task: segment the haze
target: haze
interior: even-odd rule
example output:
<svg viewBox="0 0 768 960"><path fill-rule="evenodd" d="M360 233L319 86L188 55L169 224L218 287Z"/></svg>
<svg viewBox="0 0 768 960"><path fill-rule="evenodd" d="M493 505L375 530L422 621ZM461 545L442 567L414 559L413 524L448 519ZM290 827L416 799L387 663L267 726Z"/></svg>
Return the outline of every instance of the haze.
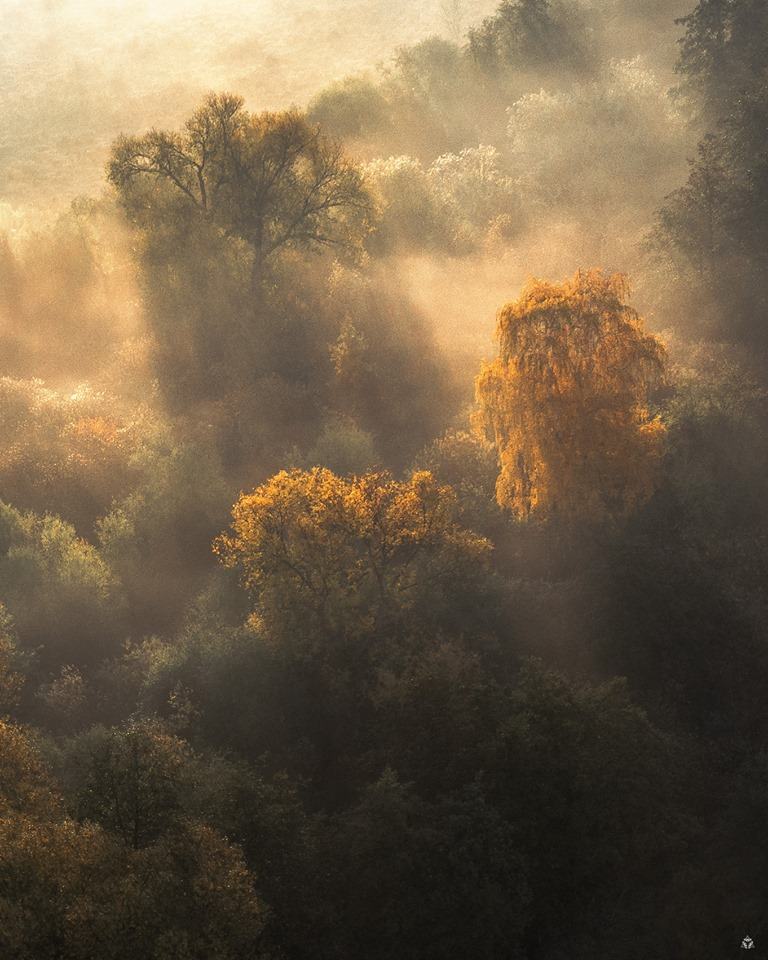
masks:
<svg viewBox="0 0 768 960"><path fill-rule="evenodd" d="M768 4L763 0L380 0L0 3L0 959L28 960L718 960L746 949L768 957L768 707Z"/></svg>

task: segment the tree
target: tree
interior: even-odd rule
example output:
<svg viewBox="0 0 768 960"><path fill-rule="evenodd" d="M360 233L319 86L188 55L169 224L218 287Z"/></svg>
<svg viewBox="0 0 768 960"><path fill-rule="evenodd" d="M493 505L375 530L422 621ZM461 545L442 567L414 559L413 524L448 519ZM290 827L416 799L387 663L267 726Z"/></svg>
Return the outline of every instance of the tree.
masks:
<svg viewBox="0 0 768 960"><path fill-rule="evenodd" d="M179 442L169 431L162 429L148 438L141 451L142 482L124 499L113 502L111 511L98 522L97 530L101 554L119 577L127 597L132 618L131 629L138 634L169 630L177 623L186 605L211 571L210 541L226 519L231 496L224 479L219 459L208 443Z"/></svg>
<svg viewBox="0 0 768 960"><path fill-rule="evenodd" d="M124 599L119 584L102 556L95 547L77 537L74 529L56 516L22 513L0 501L0 597L13 617L21 649L35 650L35 666L42 673L59 670L63 664L85 665L100 661L114 653L123 631Z"/></svg>
<svg viewBox="0 0 768 960"><path fill-rule="evenodd" d="M53 817L62 811L61 799L56 793L47 771L29 735L23 728L6 720L0 720L0 818L23 812L31 816L42 818Z"/></svg>
<svg viewBox="0 0 768 960"><path fill-rule="evenodd" d="M392 77L394 89L390 87L390 95L410 98L414 107L420 106L429 113L437 110L438 114L456 100L459 88L466 77L461 49L456 43L447 41L437 36L431 36L411 46L399 48L396 52ZM439 147L442 136L432 143L433 149ZM446 130L444 135L453 136L451 130Z"/></svg>
<svg viewBox="0 0 768 960"><path fill-rule="evenodd" d="M70 741L65 750L73 805L78 818L97 822L119 837L126 844L138 850L156 839L181 817L181 801L190 754L185 743L164 731L158 724L151 721L133 721L122 727L109 729L96 727Z"/></svg>
<svg viewBox="0 0 768 960"><path fill-rule="evenodd" d="M713 135L708 135L698 144L696 160L690 162L691 169L687 183L668 196L665 205L658 213L654 241L658 247L672 250L679 260L684 260L695 272L700 282L716 285L719 260L728 255L729 237L729 222L733 214L728 173L721 141Z"/></svg>
<svg viewBox="0 0 768 960"><path fill-rule="evenodd" d="M506 68L530 70L555 68L565 73L579 75L589 72L591 62L581 15L575 5L557 0L502 0L496 13L469 32L469 53L472 59L484 72L494 73Z"/></svg>
<svg viewBox="0 0 768 960"><path fill-rule="evenodd" d="M249 960L260 957L259 941L266 913L239 850L210 828L186 823L142 851L121 848L105 831L92 824L79 824L69 819L42 820L24 814L0 820L0 950L4 956L27 960L89 960L95 956L107 960L131 960L138 957L172 957L181 960Z"/></svg>
<svg viewBox="0 0 768 960"><path fill-rule="evenodd" d="M0 948L2 955L23 960L83 960L95 956L122 960L121 950L111 950L106 923L113 918L113 910L120 902L117 886L122 865L109 838L96 825L79 825L68 819L42 820L26 813L0 819L0 913L2 917Z"/></svg>
<svg viewBox="0 0 768 960"><path fill-rule="evenodd" d="M521 220L519 188L517 182L503 173L501 153L492 146L481 145L477 147L463 149L457 154L445 154L437 158L432 165L428 175L439 197L446 202L467 233L473 228L485 228L494 220L504 216L511 222Z"/></svg>
<svg viewBox="0 0 768 960"><path fill-rule="evenodd" d="M21 696L25 681L25 676L18 670L23 664L23 658L18 648L12 618L0 602L0 713L4 714L12 710L16 707Z"/></svg>
<svg viewBox="0 0 768 960"><path fill-rule="evenodd" d="M477 381L478 424L497 445L500 468L496 491L498 502L521 519L573 518L625 513L652 492L664 431L661 421L648 415L648 392L663 376L666 351L657 339L644 333L637 313L625 303L628 282L622 275L604 276L600 271L589 271L560 284L532 281L519 299L500 310L497 329L500 352L495 362L484 366Z"/></svg>
<svg viewBox="0 0 768 960"><path fill-rule="evenodd" d="M255 597L257 614L271 636L290 643L311 646L319 640L351 640L375 633L397 633L426 621L457 629L458 600L476 578L490 547L486 541L459 525L456 500L451 487L439 485L428 472L414 473L409 480L397 481L384 472L344 479L320 467L310 471L283 471L239 500L234 508L232 532L217 539L215 550L227 565L241 568L244 584Z"/></svg>
<svg viewBox="0 0 768 960"><path fill-rule="evenodd" d="M722 338L765 350L768 339L764 318L768 299L768 228L768 157L765 132L768 124L768 80L763 76L735 100L727 117L721 120L715 133L707 134L701 141L686 184L668 196L659 214L650 244L670 267L674 285L680 288L683 301L702 300L702 315L715 314L710 324Z"/></svg>
<svg viewBox="0 0 768 960"><path fill-rule="evenodd" d="M516 829L485 801L480 791L470 789L427 803L411 786L402 783L390 768L364 790L358 802L324 827L331 895L326 908L328 931L321 957L354 956L383 960L440 960L448 956L487 958L521 956L521 934L528 917L528 889L525 863L518 850ZM345 923L338 924L334 903L346 903Z"/></svg>
<svg viewBox="0 0 768 960"><path fill-rule="evenodd" d="M667 196L650 239L651 249L659 255L672 295L676 295L675 312L691 315L702 333L764 351L768 342L764 319L768 302L768 229L768 154L766 150L766 128L768 124L768 8L762 0L701 0L691 14L679 21L686 28L677 69L684 79L680 91L690 95L708 129L690 166L687 183Z"/></svg>
<svg viewBox="0 0 768 960"><path fill-rule="evenodd" d="M266 954L259 946L267 910L255 891L254 878L247 868L240 850L210 827L194 822L182 822L150 845L128 855L129 872L118 892L119 898L110 905L113 918L112 934L124 945L120 960L137 957L177 957L181 960L258 960Z"/></svg>
<svg viewBox="0 0 768 960"><path fill-rule="evenodd" d="M443 22L450 39L456 43L460 43L463 35L465 16L463 0L441 0L440 5L440 10Z"/></svg>
<svg viewBox="0 0 768 960"><path fill-rule="evenodd" d="M168 189L169 196L220 227L227 235L245 240L252 250L256 273L270 256L287 246L348 246L364 230L370 206L359 172L337 144L328 140L298 112L252 114L243 109L244 99L230 94L209 94L180 131L153 130L142 136L121 136L114 145L107 173L126 205L141 219L151 218L153 202L134 187L148 180Z"/></svg>
<svg viewBox="0 0 768 960"><path fill-rule="evenodd" d="M364 173L377 200L380 221L372 243L385 252L391 248L404 247L450 250L454 242L455 226L452 210L435 188L421 162L411 156L393 156L368 162Z"/></svg>
<svg viewBox="0 0 768 960"><path fill-rule="evenodd" d="M95 823L79 823L66 816L61 797L30 736L18 726L0 720L0 954L22 960L67 960L130 960L137 957L173 957L182 960L244 960L262 955L259 946L266 912L240 850L208 826L183 818L167 823L156 838L138 848ZM164 789L166 770L156 764L151 773L156 791ZM119 789L127 771L117 769Z"/></svg>
<svg viewBox="0 0 768 960"><path fill-rule="evenodd" d="M507 522L508 517L503 514L495 500L495 486L498 473L496 449L488 440L473 432L462 430L450 430L423 448L416 460L413 468L430 471L439 482L449 484L456 492L461 517L467 526L494 540L498 540L499 524Z"/></svg>
<svg viewBox="0 0 768 960"><path fill-rule="evenodd" d="M97 827L80 827L65 817L62 801L30 735L23 729L6 721L0 721L0 917L0 954L27 960L56 960L62 957L78 959L101 954L92 939L92 922L98 914L97 901L108 896L106 878L115 869L109 862L112 846Z"/></svg>
<svg viewBox="0 0 768 960"><path fill-rule="evenodd" d="M762 0L699 0L693 12L677 21L687 29L681 41L680 57L676 69L683 78L682 91L693 93L706 120L711 124L728 115L742 97L748 94L760 80L768 63L768 9Z"/></svg>
<svg viewBox="0 0 768 960"><path fill-rule="evenodd" d="M373 80L365 76L351 76L335 82L322 90L310 101L307 112L310 121L318 124L332 135L345 138L360 138L387 126L389 122L389 106L383 92Z"/></svg>
<svg viewBox="0 0 768 960"><path fill-rule="evenodd" d="M498 752L498 732L508 720L509 664L503 661L508 649L500 650L492 641L484 643L461 638L447 641L436 639L413 648L411 655L393 669L381 671L374 695L373 746L366 760L370 775L375 776L382 768L391 767L424 798L435 799L478 782L484 777ZM517 657L513 654L515 672L518 667Z"/></svg>
<svg viewBox="0 0 768 960"><path fill-rule="evenodd" d="M332 417L326 420L315 442L304 458L303 466L310 468L316 466L324 466L336 473L357 475L373 468L377 459L371 433L360 429L350 418Z"/></svg>
<svg viewBox="0 0 768 960"><path fill-rule="evenodd" d="M637 223L645 230L649 211L679 182L685 134L684 120L667 95L666 84L638 60L613 61L597 75L559 90L550 86L534 91L527 91L509 108L507 160L511 174L527 202L547 207L551 221L570 215L578 221L580 236L604 237L607 233L615 244L633 242L627 235ZM578 135L570 135L565 131L578 131Z"/></svg>
<svg viewBox="0 0 768 960"><path fill-rule="evenodd" d="M96 519L107 511L114 498L125 494L137 477L132 462L139 439L135 426L113 413L119 402L113 397L85 387L63 393L48 388L39 380L19 380L4 376L0 381L0 481L5 499L17 508L56 513L69 522L84 536L92 533Z"/></svg>
<svg viewBox="0 0 768 960"><path fill-rule="evenodd" d="M568 941L568 957L585 958L608 955L636 957L655 955L654 941L670 928L661 915L664 896L657 879L672 874L685 833L677 815L677 772L684 757L682 746L660 731L632 701L623 680L615 680L596 686L570 682L537 661L525 662L511 693L507 719L497 728L500 742L483 778L487 799L515 829L518 849L530 868L531 909L524 956L552 959L562 956L562 943Z"/></svg>
<svg viewBox="0 0 768 960"><path fill-rule="evenodd" d="M762 572L768 559L768 505L763 491L768 470L768 396L759 378L738 360L738 352L722 344L686 345L683 369L674 370L674 392L664 405L664 420L668 430L663 470L653 504L605 541L585 601L599 641L595 652L605 673L626 676L647 703L709 743L725 735L761 750L768 727L768 717L760 706L768 672L768 649L764 643L765 580Z"/></svg>

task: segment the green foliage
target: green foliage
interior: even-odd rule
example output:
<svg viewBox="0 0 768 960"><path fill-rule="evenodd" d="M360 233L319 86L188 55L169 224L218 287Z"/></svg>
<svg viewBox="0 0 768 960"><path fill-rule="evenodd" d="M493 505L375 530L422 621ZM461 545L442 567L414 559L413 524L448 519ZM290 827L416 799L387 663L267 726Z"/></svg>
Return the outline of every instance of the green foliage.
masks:
<svg viewBox="0 0 768 960"><path fill-rule="evenodd" d="M495 15L485 20L480 27L469 31L469 52L474 63L484 72L492 74L502 69L513 67L523 70L539 70L545 64L556 63L558 70L566 74L579 76L589 72L592 66L586 31L581 10L573 3L556 0L502 0Z"/></svg>
<svg viewBox="0 0 768 960"><path fill-rule="evenodd" d="M6 720L0 720L0 816L9 817L15 814L25 813L31 816L45 818L59 813L61 808L60 798L56 795L47 770L30 736L20 727Z"/></svg>
<svg viewBox="0 0 768 960"><path fill-rule="evenodd" d="M264 955L259 947L267 909L255 893L254 879L247 869L240 851L212 829L200 824L186 823L164 835L158 842L135 853L129 860L131 871L117 901L118 909L111 931L112 937L118 930L126 958L146 955L179 957L183 960L208 960L211 956L228 960L247 960Z"/></svg>
<svg viewBox="0 0 768 960"><path fill-rule="evenodd" d="M433 106L444 104L456 98L461 83L465 78L465 70L460 48L455 44L433 36L411 46L400 48L394 59L394 75L405 90L416 99Z"/></svg>
<svg viewBox="0 0 768 960"><path fill-rule="evenodd" d="M508 150L510 169L517 178L528 203L534 200L550 209L553 218L576 215L585 230L607 232L614 217L621 219L621 227L614 232L620 245L629 225L628 218L645 225L649 211L675 186L682 168L681 155L687 138L682 118L669 100L663 81L638 60L611 62L599 75L561 89L543 88L517 99L508 111Z"/></svg>
<svg viewBox="0 0 768 960"><path fill-rule="evenodd" d="M436 800L483 779L497 761L499 728L506 722L509 704L505 681L507 674L504 654L492 639L456 640L429 637L416 644L399 660L386 663L378 674L378 682L371 695L374 709L371 721L374 745L365 759L369 776L388 766L393 768L423 796Z"/></svg>
<svg viewBox="0 0 768 960"><path fill-rule="evenodd" d="M470 66L460 47L433 35L410 46L399 48L389 65L375 78L354 76L328 86L310 102L308 116L333 133L346 138L367 158L392 155L411 154L423 160L434 157L438 153L460 146L476 137L475 126L464 113L468 94L474 103L480 102L472 82Z"/></svg>
<svg viewBox="0 0 768 960"><path fill-rule="evenodd" d="M154 841L180 819L182 794L189 786L188 766L189 762L186 745L154 723L137 721L120 728L96 727L76 737L65 746L64 759L68 780L67 788L71 805L77 819L99 823L129 846L139 849Z"/></svg>
<svg viewBox="0 0 768 960"><path fill-rule="evenodd" d="M449 485L456 491L460 512L467 526L486 535L497 530L502 519L502 513L496 501L495 494L498 466L497 454L493 445L472 431L451 430L425 447L418 456L414 465L417 469L428 470L441 482Z"/></svg>
<svg viewBox="0 0 768 960"><path fill-rule="evenodd" d="M768 12L759 0L699 0L692 12L677 21L686 28L682 39L677 71L682 77L681 91L693 97L705 120L710 124L726 116L737 106L739 99L759 85L768 60Z"/></svg>
<svg viewBox="0 0 768 960"><path fill-rule="evenodd" d="M358 172L338 146L326 140L296 111L252 115L243 109L244 99L230 94L209 94L179 132L152 131L142 137L121 137L114 145L107 175L136 221L150 226L157 216L155 206L165 201L185 214L209 220L227 235L244 240L250 248L256 271L267 258L288 245L344 245L354 242L365 221L369 205ZM158 188L144 192L145 181Z"/></svg>
<svg viewBox="0 0 768 960"><path fill-rule="evenodd" d="M768 669L768 661L761 637L765 606L761 571L766 555L768 519L761 490L768 457L764 436L766 417L764 390L727 350L703 346L691 358L692 363L677 372L675 392L668 402L669 450L656 499L628 530L602 547L600 582L606 584L605 592L595 598L607 619L601 646L607 670L628 675L651 702L661 704L689 728L715 735L759 740L765 725L761 711L754 712Z"/></svg>
<svg viewBox="0 0 768 960"><path fill-rule="evenodd" d="M223 476L219 460L208 444L177 443L162 431L150 437L136 464L143 475L142 482L124 499L114 504L112 510L98 522L98 535L101 554L120 578L130 602L138 631L146 632L177 623L185 605L198 591L210 568L210 543L225 518L230 494Z"/></svg>
<svg viewBox="0 0 768 960"><path fill-rule="evenodd" d="M542 956L557 956L565 937L574 956L590 956L620 942L627 956L642 956L660 930L655 921L664 901L654 883L684 835L675 813L675 748L630 700L621 681L594 688L573 685L534 662L527 666L513 695L513 709L500 731L503 745L492 776L491 795L509 821L517 824L520 847L530 866L529 880L533 905L528 934Z"/></svg>
<svg viewBox="0 0 768 960"><path fill-rule="evenodd" d="M363 955L374 958L438 958L456 950L480 958L496 956L501 949L508 957L521 956L520 935L525 922L528 895L524 866L515 842L515 830L473 790L432 804L425 802L390 770L364 791L358 803L332 824L335 861L331 877L334 899L347 904L345 925L332 929L333 947L322 955Z"/></svg>
<svg viewBox="0 0 768 960"><path fill-rule="evenodd" d="M101 554L93 546L78 538L73 528L57 517L23 513L3 503L0 507L0 595L14 619L20 643L25 649L36 652L39 669L47 671L68 663L82 664L98 662L113 653L120 634L124 613L124 603L118 583ZM29 603L29 596L35 596L34 604Z"/></svg>
<svg viewBox="0 0 768 960"><path fill-rule="evenodd" d="M365 172L379 203L379 223L370 244L374 251L385 252L392 250L443 250L464 254L479 246L492 223L504 220L512 225L511 234L522 225L522 212L518 187L515 181L503 173L500 153L493 147L481 146L461 150L458 154L441 154L429 168L411 156L390 157L386 160L376 160L366 165Z"/></svg>
<svg viewBox="0 0 768 960"><path fill-rule="evenodd" d="M408 156L401 156L370 162L365 169L366 176L378 201L380 210L380 222L373 242L381 245L385 249L398 246L432 249L450 248L454 232L450 208L436 195L426 171L418 160Z"/></svg>
<svg viewBox="0 0 768 960"><path fill-rule="evenodd" d="M374 131L378 132L389 123L387 100L377 84L369 78L361 76L345 78L326 87L312 99L307 110L308 119L333 135L347 139L353 139L370 135Z"/></svg>
<svg viewBox="0 0 768 960"><path fill-rule="evenodd" d="M338 474L361 474L371 469L376 463L376 457L372 435L358 428L352 421L337 418L326 421L314 445L303 459L307 467L323 466Z"/></svg>
<svg viewBox="0 0 768 960"><path fill-rule="evenodd" d="M2 604L0 604L0 715L10 714L18 704L26 679L24 672L28 667L28 657L19 649L12 618Z"/></svg>
<svg viewBox="0 0 768 960"><path fill-rule="evenodd" d="M766 285L766 229L768 206L768 166L765 159L764 134L768 111L766 107L766 83L765 79L737 100L727 118L721 121L717 131L702 139L685 185L672 193L659 213L652 243L673 275L678 296L693 301L694 330L732 341L753 344L763 351L767 341L763 317L768 297Z"/></svg>
<svg viewBox="0 0 768 960"><path fill-rule="evenodd" d="M455 211L455 215L471 229L486 229L491 222L500 218L520 221L522 216L518 184L510 177L504 174L501 153L492 146L482 145L475 148L465 148L457 154L444 154L436 159L428 172L437 192Z"/></svg>
<svg viewBox="0 0 768 960"><path fill-rule="evenodd" d="M86 960L95 956L118 960L139 957L177 957L183 960L203 960L214 956L226 960L241 960L256 955L265 913L239 851L211 828L184 820L141 849L126 847L93 823L79 824L65 816L59 795L30 740L20 729L4 722L0 726L0 863L0 950L23 960ZM115 796L125 799L126 777L117 776ZM152 784L156 788L164 782L161 777ZM92 783L93 788L110 786Z"/></svg>
<svg viewBox="0 0 768 960"><path fill-rule="evenodd" d="M85 676L79 668L65 663L58 674L48 682L42 683L36 692L37 705L41 708L39 712L46 727L62 732L67 732L82 726L86 722L89 710L92 706L92 691Z"/></svg>

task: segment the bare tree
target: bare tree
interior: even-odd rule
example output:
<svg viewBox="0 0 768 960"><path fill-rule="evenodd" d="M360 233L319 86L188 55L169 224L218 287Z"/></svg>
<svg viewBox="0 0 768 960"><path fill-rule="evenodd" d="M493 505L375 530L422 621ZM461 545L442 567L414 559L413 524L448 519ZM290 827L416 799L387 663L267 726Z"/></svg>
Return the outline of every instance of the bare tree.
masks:
<svg viewBox="0 0 768 960"><path fill-rule="evenodd" d="M440 9L444 25L451 39L458 43L462 39L464 30L465 18L464 4L463 0L440 0Z"/></svg>

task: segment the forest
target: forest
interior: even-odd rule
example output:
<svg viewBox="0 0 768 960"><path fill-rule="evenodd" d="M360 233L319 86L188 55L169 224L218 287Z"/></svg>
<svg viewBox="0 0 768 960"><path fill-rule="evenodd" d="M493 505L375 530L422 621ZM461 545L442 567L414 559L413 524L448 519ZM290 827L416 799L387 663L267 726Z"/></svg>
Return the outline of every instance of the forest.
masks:
<svg viewBox="0 0 768 960"><path fill-rule="evenodd" d="M768 6L765 0L371 0L238 4L1 0L0 281L0 960L707 960L768 951Z"/></svg>

